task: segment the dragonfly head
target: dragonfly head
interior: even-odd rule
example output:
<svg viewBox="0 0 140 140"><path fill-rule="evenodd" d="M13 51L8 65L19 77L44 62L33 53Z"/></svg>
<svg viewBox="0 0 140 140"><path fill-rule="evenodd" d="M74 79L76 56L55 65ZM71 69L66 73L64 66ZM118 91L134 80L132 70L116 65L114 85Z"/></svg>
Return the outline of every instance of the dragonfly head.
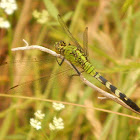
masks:
<svg viewBox="0 0 140 140"><path fill-rule="evenodd" d="M58 41L60 42L56 42L54 46L55 46L55 49L56 53L62 54L62 56L65 49L66 43L63 41Z"/></svg>

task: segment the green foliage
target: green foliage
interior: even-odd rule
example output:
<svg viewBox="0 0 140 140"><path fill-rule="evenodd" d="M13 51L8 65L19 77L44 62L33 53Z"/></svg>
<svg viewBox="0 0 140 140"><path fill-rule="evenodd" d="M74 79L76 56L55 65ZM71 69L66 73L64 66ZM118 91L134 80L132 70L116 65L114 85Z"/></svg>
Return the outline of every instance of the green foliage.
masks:
<svg viewBox="0 0 140 140"><path fill-rule="evenodd" d="M80 81L78 76L69 77L73 74L73 71L69 71L70 68L65 64L59 67L54 58L51 56L38 51L22 51L15 53L11 52L11 48L25 46L22 41L23 38L27 40L29 44L42 45L50 49L54 50L54 43L60 40L68 42L70 41L61 28L57 20L58 13L60 13L74 36L82 46L82 39L83 32L86 26L88 27L89 49L89 59L96 67L101 74L128 96L138 104L140 104L139 88L140 68L140 12L140 6L138 1L127 0L123 2L121 0L108 2L100 1L87 1L81 0L77 1L55 0L33 1L28 0L24 1L18 1L18 10L11 16L4 15L4 12L2 12L3 17L10 21L11 27L7 29L0 29L0 64L8 61L9 63L4 65L0 65L0 97L4 93L5 97L1 97L0 108L1 110L0 115L1 121L0 136L0 140L13 139L26 139L30 140L33 139L38 140L47 139L51 140L55 139L59 140L76 139L76 140L81 139L94 140L99 139L103 140L126 139L139 139L140 130L139 125L139 120L104 112L91 109L94 106L102 109L106 109L135 116L135 114L112 101L98 99L99 93L86 86ZM44 127L40 132L30 127L29 119L34 116L34 112L39 109L46 114L44 121L43 122ZM51 103L39 99L47 99L75 103L84 105L89 108L79 107L68 103L65 108L59 112L54 111ZM59 116L63 118L65 128L60 131L54 132L49 129L49 124L54 116ZM40 24L32 17L32 13L35 9L39 11L48 10L48 16L47 20L44 24ZM46 76L48 77L30 83L26 86L23 84L20 89L7 94L5 92L8 88L14 85ZM17 96L32 97L29 99L23 99L19 97L15 98L7 98L6 95ZM100 84L93 80L94 84L105 90L108 90Z"/></svg>
<svg viewBox="0 0 140 140"><path fill-rule="evenodd" d="M129 9L128 8L135 2L132 0L125 0L124 5L123 3L122 11L125 12Z"/></svg>

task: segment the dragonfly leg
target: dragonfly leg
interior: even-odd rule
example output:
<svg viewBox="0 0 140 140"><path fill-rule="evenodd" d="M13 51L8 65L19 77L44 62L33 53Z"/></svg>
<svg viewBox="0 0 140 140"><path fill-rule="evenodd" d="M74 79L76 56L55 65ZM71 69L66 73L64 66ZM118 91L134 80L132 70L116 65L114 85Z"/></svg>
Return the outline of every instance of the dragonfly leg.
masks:
<svg viewBox="0 0 140 140"><path fill-rule="evenodd" d="M79 74L75 74L71 75L72 77L75 76L79 76ZM80 74L83 72L85 71L81 71L81 72L78 71Z"/></svg>
<svg viewBox="0 0 140 140"><path fill-rule="evenodd" d="M63 63L65 59L64 57L60 63L57 58L56 56L56 60L59 66L61 66Z"/></svg>
<svg viewBox="0 0 140 140"><path fill-rule="evenodd" d="M79 71L73 64L71 64L74 69L76 70L77 74L73 74L76 76L80 76L81 73Z"/></svg>

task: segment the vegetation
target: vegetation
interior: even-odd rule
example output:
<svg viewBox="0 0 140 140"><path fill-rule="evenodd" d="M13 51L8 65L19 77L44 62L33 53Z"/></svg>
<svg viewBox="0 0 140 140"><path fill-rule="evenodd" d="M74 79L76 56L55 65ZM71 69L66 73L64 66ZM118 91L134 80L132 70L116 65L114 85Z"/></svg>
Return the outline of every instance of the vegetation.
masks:
<svg viewBox="0 0 140 140"><path fill-rule="evenodd" d="M0 6L0 101L0 115L1 121L0 126L0 140L26 140L39 140L46 139L51 140L55 139L68 140L94 140L98 139L105 140L107 139L112 140L118 139L129 140L140 139L140 133L139 120L123 115L119 115L114 112L140 117L138 115L112 101L98 99L99 93L84 85L80 80L78 76L70 76L75 73L65 64L60 67L53 56L37 51L18 51L15 53L10 50L13 48L25 46L23 39L25 39L30 45L34 44L44 46L54 51L54 43L63 40L67 43L71 43L69 39L60 26L57 20L57 15L60 14L64 19L75 38L82 44L82 37L85 27L88 27L89 51L89 59L91 62L102 75L122 91L136 103L140 106L140 98L139 94L140 90L139 84L140 74L140 1L125 0L125 1L117 0L104 1L92 0L88 1L84 0L75 1L57 0L45 0L41 1L25 0L25 1L16 1L17 9L15 5L11 11L7 11L1 3ZM36 131L30 124L30 119L35 117L33 113L40 109L45 117L41 120L42 124ZM96 80L91 77L87 77L96 85L107 92L108 90ZM52 102L62 101L65 106L59 104L57 107L52 106ZM18 84L22 85L9 91L7 91L9 88ZM100 111L96 108L109 110L113 112ZM35 81L33 82L26 82L28 81ZM62 106L64 108L59 110ZM59 122L60 126L57 125Z"/></svg>

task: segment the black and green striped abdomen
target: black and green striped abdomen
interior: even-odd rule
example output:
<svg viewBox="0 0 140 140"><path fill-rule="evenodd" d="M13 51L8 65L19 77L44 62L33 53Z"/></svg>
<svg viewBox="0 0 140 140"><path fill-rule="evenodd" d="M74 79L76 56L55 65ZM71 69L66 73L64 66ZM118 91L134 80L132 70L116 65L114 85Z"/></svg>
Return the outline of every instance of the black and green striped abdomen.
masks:
<svg viewBox="0 0 140 140"><path fill-rule="evenodd" d="M93 64L91 64L87 61L84 66L83 69L89 74L94 77L100 82L104 85L118 97L123 101L129 106L139 112L140 112L140 108L130 99L124 94L109 82L97 72L96 71L94 68L95 67L91 65Z"/></svg>

